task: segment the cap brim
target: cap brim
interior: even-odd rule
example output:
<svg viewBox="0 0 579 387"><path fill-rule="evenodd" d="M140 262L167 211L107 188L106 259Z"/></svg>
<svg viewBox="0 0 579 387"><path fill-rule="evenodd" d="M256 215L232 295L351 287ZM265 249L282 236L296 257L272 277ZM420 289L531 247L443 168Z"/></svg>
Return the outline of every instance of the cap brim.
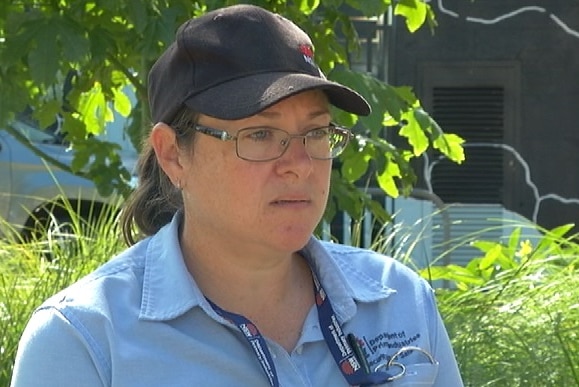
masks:
<svg viewBox="0 0 579 387"><path fill-rule="evenodd" d="M328 96L329 102L336 107L343 110L354 114L366 116L371 113L371 108L365 99L354 90L334 82L307 74L297 73L277 72L256 74L233 80L217 85L187 98L183 103L195 112L227 120L233 120L248 117L258 113L284 99L302 92L315 89L323 90Z"/></svg>

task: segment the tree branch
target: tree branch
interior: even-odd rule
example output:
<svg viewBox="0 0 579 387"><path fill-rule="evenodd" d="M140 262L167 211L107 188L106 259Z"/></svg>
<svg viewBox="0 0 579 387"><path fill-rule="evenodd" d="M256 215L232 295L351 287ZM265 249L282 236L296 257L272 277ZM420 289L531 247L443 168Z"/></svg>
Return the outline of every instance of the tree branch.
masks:
<svg viewBox="0 0 579 387"><path fill-rule="evenodd" d="M69 165L65 164L50 156L44 152L40 150L25 136L19 131L10 124L4 127L0 128L0 130L5 130L19 141L23 145L37 156L58 168L77 176L85 178L90 179L87 174L80 171L79 172L75 172L71 169Z"/></svg>

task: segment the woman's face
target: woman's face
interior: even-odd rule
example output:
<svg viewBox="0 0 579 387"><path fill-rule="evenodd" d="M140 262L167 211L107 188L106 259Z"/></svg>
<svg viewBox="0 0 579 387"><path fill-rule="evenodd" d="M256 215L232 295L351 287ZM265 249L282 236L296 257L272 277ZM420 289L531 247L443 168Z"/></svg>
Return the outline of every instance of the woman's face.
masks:
<svg viewBox="0 0 579 387"><path fill-rule="evenodd" d="M279 159L262 162L252 162L237 158L235 141L223 141L198 132L194 141L193 150L179 157L183 168L180 180L183 189L185 220L183 237L203 238L207 242L225 244L235 248L253 248L275 250L279 252L293 252L303 247L322 216L327 202L332 161L311 159L307 153L302 139L292 139L286 151ZM309 91L288 98L258 114L244 119L229 121L201 115L199 119L200 125L226 131L234 137L241 128L263 126L282 129L291 134L302 134L311 129L328 125L330 121L329 107L325 94L320 91Z"/></svg>

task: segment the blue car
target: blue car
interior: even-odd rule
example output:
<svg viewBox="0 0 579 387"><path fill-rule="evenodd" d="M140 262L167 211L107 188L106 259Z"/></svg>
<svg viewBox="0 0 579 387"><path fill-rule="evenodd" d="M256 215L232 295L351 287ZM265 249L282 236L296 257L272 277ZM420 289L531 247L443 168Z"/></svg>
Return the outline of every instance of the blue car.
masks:
<svg viewBox="0 0 579 387"><path fill-rule="evenodd" d="M112 205L119 203L119 196L104 197L98 194L97 189L92 181L50 165L30 149L17 140L11 132L0 129L0 237L14 234L29 238L39 232L54 231L71 222L73 216L87 220ZM32 121L18 120L11 125L19 134L25 137L37 148L51 157L64 164L71 165L72 154L56 131L39 129ZM123 150L121 156L124 165L130 172L136 163L136 152L129 142L119 138L113 138L109 136L104 139L119 142ZM108 132L119 136L123 129L111 127ZM77 214L71 215L71 207ZM116 125L122 124L121 120L117 120Z"/></svg>

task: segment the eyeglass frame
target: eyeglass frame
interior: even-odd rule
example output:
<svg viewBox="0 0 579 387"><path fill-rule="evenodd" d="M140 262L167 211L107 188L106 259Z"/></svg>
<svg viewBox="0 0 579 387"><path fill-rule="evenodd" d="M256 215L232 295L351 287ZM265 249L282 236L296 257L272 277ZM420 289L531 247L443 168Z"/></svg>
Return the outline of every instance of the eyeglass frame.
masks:
<svg viewBox="0 0 579 387"><path fill-rule="evenodd" d="M330 123L329 125L313 128L302 134L291 134L285 130L278 128L263 126L257 126L242 128L238 130L235 136L226 131L199 124L192 125L192 127L195 131L218 139L222 141L235 141L236 154L240 159L253 162L265 162L275 160L281 158L285 153L289 147L291 140L295 138L302 138L303 142L309 157L316 160L330 160L336 158L344 151L353 135L351 131L345 127ZM239 144L238 140L240 132L251 129L260 129L258 128L271 129L283 132L288 136L285 139L287 142L279 155L275 157L261 160L262 159L257 160L241 156L239 153ZM309 134L317 130L324 129L327 128L337 132L345 137L344 145L340 151L326 158L320 158L311 156L307 150L308 149L306 143Z"/></svg>

